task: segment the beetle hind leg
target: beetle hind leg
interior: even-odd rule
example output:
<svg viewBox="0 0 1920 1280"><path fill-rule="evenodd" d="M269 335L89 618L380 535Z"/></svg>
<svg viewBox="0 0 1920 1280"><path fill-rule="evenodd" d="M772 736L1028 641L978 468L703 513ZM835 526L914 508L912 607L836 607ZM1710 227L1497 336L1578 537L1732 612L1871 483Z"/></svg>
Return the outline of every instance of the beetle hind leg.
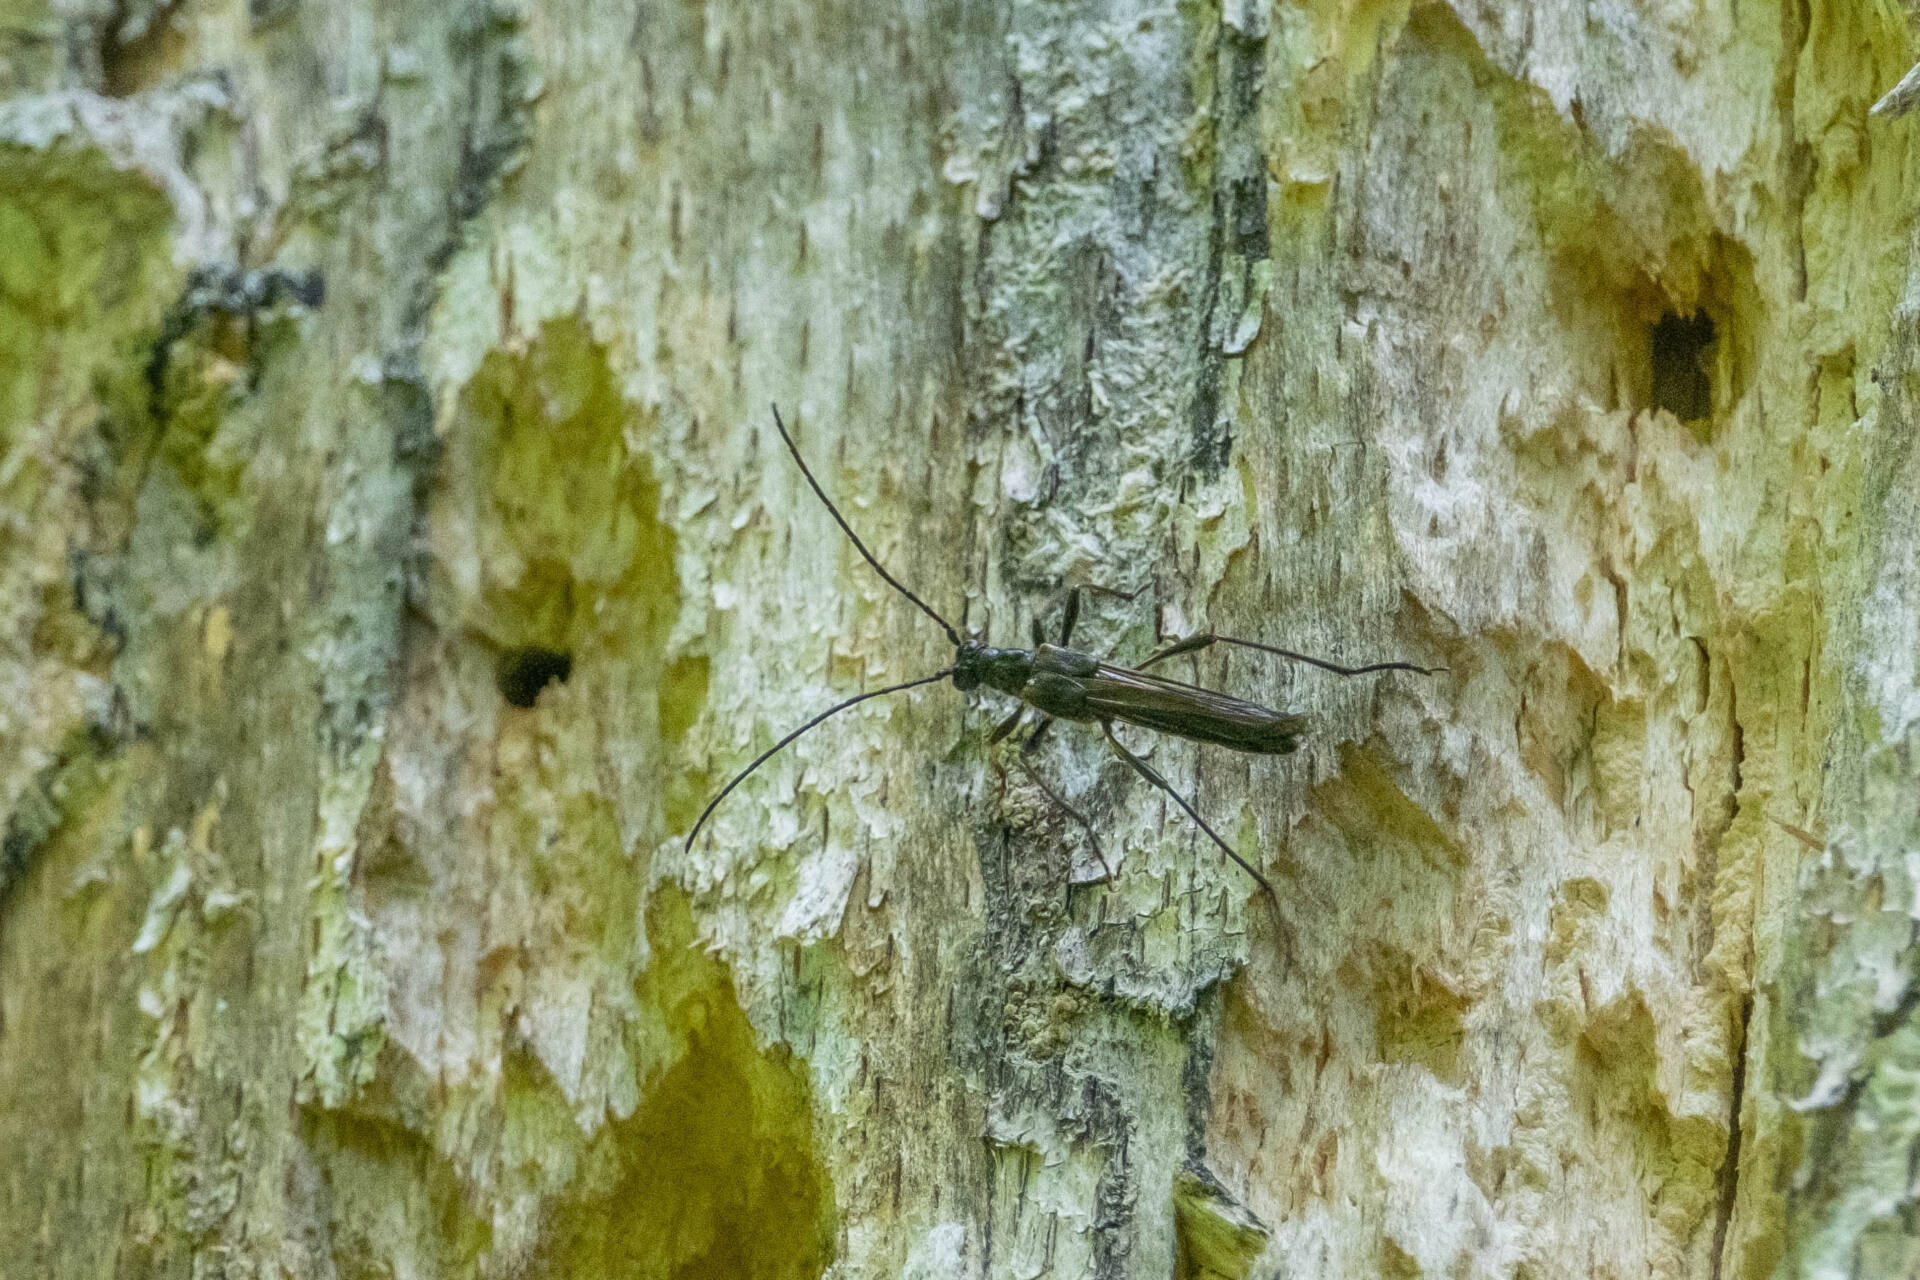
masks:
<svg viewBox="0 0 1920 1280"><path fill-rule="evenodd" d="M1015 760L1028 778L1048 799L1055 807L1068 815L1086 832L1093 851L1103 870L1105 879L1111 881L1114 876L1113 868L1106 858L1095 827L1089 819L1065 799L1043 778L1026 757L1024 750Z"/></svg>
<svg viewBox="0 0 1920 1280"><path fill-rule="evenodd" d="M1111 881L1115 872L1106 858L1095 827L1089 819L1059 794L1039 773L1028 758L1055 718L1042 714L1036 726L1021 744L1015 758L1018 767L1054 806L1066 814L1086 832L1096 858L1100 862L1106 879ZM1022 705L997 726L989 737L989 746L997 744L1015 731L1030 708ZM1008 780L1005 767L994 759L992 766L998 778L1000 801L1004 803Z"/></svg>
<svg viewBox="0 0 1920 1280"><path fill-rule="evenodd" d="M1277 908L1278 897L1270 882L1218 834L1183 796L1149 763L1126 748L1114 734L1111 723L1103 720L1100 725L1113 751L1143 778L1172 797L1181 808L1222 851L1253 878Z"/></svg>

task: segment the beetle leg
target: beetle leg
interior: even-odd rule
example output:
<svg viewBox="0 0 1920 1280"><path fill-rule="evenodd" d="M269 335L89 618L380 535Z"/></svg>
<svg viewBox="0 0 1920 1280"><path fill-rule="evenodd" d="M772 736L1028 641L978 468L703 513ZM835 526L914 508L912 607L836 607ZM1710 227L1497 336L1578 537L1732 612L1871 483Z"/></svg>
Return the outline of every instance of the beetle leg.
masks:
<svg viewBox="0 0 1920 1280"><path fill-rule="evenodd" d="M1148 582L1129 593L1095 583L1070 588L1064 608L1059 638L1056 643L1062 648L1069 647L1081 610L1083 592L1091 592L1131 602L1152 582ZM1033 631L1036 646L1046 642L1036 622Z"/></svg>
<svg viewBox="0 0 1920 1280"><path fill-rule="evenodd" d="M1209 632L1188 637L1154 654L1139 665L1136 670L1144 670L1166 659L1198 651L1212 645L1219 638Z"/></svg>
<svg viewBox="0 0 1920 1280"><path fill-rule="evenodd" d="M1041 739L1054 722L1054 717L1043 714L1039 719L1034 729L1028 736L1022 746L1022 755L1029 754L1036 749Z"/></svg>
<svg viewBox="0 0 1920 1280"><path fill-rule="evenodd" d="M1113 598L1125 600L1132 603L1144 590L1153 585L1153 581L1150 577L1149 580L1136 587L1133 591L1123 591L1097 583L1087 583L1084 590L1093 592Z"/></svg>
<svg viewBox="0 0 1920 1280"><path fill-rule="evenodd" d="M1081 604L1081 590L1076 586L1070 592L1063 614L1059 644L1063 648L1068 647L1079 616Z"/></svg>
<svg viewBox="0 0 1920 1280"><path fill-rule="evenodd" d="M1023 705L1017 709L994 729L990 735L988 743L989 747L1001 741L1015 729L1027 708ZM989 761L997 777L999 785L998 802L1004 804L1008 781L1006 771L999 761L990 757Z"/></svg>
<svg viewBox="0 0 1920 1280"><path fill-rule="evenodd" d="M1101 720L1101 726L1112 749L1141 776L1173 798L1186 813L1214 842L1231 859L1250 875L1262 888L1277 908L1278 898L1270 882L1226 842L1197 812L1190 803L1147 762L1127 749L1114 734L1110 721Z"/></svg>
<svg viewBox="0 0 1920 1280"><path fill-rule="evenodd" d="M1113 880L1113 869L1106 859L1095 828L1089 820L1055 791L1043 778L1022 753L1015 760L1031 782L1058 808L1070 816L1087 833L1095 855L1102 867L1106 880Z"/></svg>

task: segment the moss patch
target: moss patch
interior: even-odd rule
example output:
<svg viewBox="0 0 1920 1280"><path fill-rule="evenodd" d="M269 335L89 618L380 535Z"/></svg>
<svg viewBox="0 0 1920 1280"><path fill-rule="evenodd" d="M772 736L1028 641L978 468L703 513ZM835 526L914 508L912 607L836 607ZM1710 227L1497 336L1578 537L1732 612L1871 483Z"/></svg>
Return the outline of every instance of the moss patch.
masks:
<svg viewBox="0 0 1920 1280"><path fill-rule="evenodd" d="M20 518L6 542L21 541L49 515L48 502L72 487L71 460L83 452L78 442L106 424L144 425L149 407L140 372L180 275L171 257L172 210L163 194L145 176L121 170L102 152L84 148L40 150L0 144L0 461L0 505ZM89 476L93 488L106 489L105 477Z"/></svg>

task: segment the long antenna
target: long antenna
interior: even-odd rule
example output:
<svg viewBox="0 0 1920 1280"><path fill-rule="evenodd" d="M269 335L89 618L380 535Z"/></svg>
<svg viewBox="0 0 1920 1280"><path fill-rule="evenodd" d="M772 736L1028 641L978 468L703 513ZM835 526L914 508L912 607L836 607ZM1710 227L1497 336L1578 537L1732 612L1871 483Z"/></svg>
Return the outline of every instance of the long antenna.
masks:
<svg viewBox="0 0 1920 1280"><path fill-rule="evenodd" d="M1344 676L1353 676L1377 671L1398 670L1430 675L1442 672L1445 668L1429 668L1402 661L1385 661L1353 667L1342 666L1333 662L1258 642L1217 635L1216 641L1265 651L1292 660L1308 664Z"/></svg>
<svg viewBox="0 0 1920 1280"><path fill-rule="evenodd" d="M706 806L686 840L685 849L690 851L695 838L708 818L728 794L771 757L814 727L840 712L866 700L936 682L951 676L953 668L948 668L932 675L860 694L839 703L809 720L762 753L734 777Z"/></svg>
<svg viewBox="0 0 1920 1280"><path fill-rule="evenodd" d="M884 568L846 521L817 481L785 427L776 404L772 406L774 421L781 436L811 488L860 553L881 577L942 627L951 643L958 648L962 642L956 629L912 591L905 586Z"/></svg>
<svg viewBox="0 0 1920 1280"><path fill-rule="evenodd" d="M1260 642L1210 633L1202 633L1178 642L1141 663L1137 670L1144 670L1166 659L1198 651L1219 642L1259 650L1317 667L1344 676L1353 676L1377 671L1400 670L1429 675L1445 672L1448 668L1440 667L1427 668L1403 661L1387 661L1351 667Z"/></svg>

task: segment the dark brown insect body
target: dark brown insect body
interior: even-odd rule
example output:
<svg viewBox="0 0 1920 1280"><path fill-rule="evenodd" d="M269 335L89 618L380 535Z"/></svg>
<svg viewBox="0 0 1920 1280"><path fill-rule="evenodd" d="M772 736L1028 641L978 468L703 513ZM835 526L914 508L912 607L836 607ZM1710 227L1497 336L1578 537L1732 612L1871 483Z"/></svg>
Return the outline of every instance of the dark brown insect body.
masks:
<svg viewBox="0 0 1920 1280"><path fill-rule="evenodd" d="M1398 661L1347 667L1257 642L1206 633L1182 640L1131 669L1067 647L1079 612L1079 592L1070 594L1058 644L1045 643L1037 633L1033 649L997 648L972 639L963 641L950 623L886 571L841 516L807 466L774 407L775 424L807 482L861 554L882 578L941 626L956 649L953 665L937 673L848 698L798 727L748 764L707 805L687 838L688 848L718 804L767 759L833 714L869 699L950 678L962 693L984 686L1019 699L1022 705L995 729L989 741L997 742L1012 732L1030 709L1041 717L1026 745L1031 746L1052 719L1099 724L1111 749L1143 778L1169 795L1219 848L1273 896L1272 885L1201 818L1188 801L1147 761L1126 748L1112 732L1118 722L1253 754L1284 754L1294 751L1307 728L1307 719L1194 685L1150 674L1144 669L1168 658L1222 643L1257 649L1345 675L1394 669L1428 673L1429 669ZM1032 770L1021 753L1020 765L1051 801L1083 825L1099 850L1093 826Z"/></svg>
<svg viewBox="0 0 1920 1280"><path fill-rule="evenodd" d="M1042 644L1033 649L1000 649L969 641L960 647L951 677L956 688L966 692L982 684L1017 698L1045 715L1076 722L1118 721L1248 753L1285 754L1295 750L1308 725L1304 717L1280 713L1253 702L1106 662L1092 655L1056 645Z"/></svg>

